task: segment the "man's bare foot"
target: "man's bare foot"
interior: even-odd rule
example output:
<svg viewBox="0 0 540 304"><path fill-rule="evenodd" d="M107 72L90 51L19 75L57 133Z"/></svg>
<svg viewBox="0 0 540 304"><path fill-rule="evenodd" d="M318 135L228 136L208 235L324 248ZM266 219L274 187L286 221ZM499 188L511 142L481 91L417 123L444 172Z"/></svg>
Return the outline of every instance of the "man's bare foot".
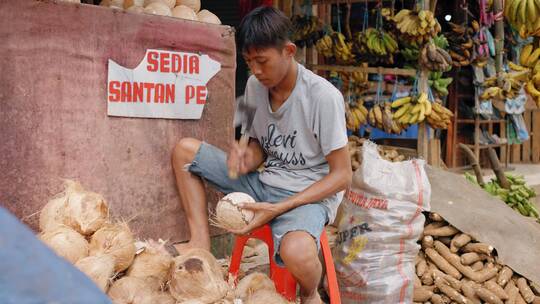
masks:
<svg viewBox="0 0 540 304"><path fill-rule="evenodd" d="M322 302L319 294L316 290L312 295L308 296L301 296L301 304L322 304Z"/></svg>
<svg viewBox="0 0 540 304"><path fill-rule="evenodd" d="M188 250L194 248L199 248L204 249L210 251L210 246L208 245L197 244L190 242L187 242L183 243L173 244L173 248L176 250L177 254L177 255L181 255L187 251Z"/></svg>

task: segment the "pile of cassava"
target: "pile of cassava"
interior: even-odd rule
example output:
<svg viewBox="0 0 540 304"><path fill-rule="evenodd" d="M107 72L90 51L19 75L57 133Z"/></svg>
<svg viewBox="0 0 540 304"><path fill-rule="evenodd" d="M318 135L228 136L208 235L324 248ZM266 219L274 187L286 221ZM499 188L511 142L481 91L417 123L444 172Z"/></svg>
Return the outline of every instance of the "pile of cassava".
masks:
<svg viewBox="0 0 540 304"><path fill-rule="evenodd" d="M39 223L41 231L39 238L60 256L73 264L95 282L98 287L110 297L113 303L148 304L156 303L165 304L188 303L192 304L221 303L255 303L282 304L289 303L277 293L273 283L265 274L255 273L245 276L236 286L233 279L227 277L212 254L202 249L192 249L176 257L171 256L166 248L166 241L137 241L126 222L113 222L109 215L109 208L104 198L100 194L85 190L78 182L66 181L65 189L49 201L41 211Z"/></svg>

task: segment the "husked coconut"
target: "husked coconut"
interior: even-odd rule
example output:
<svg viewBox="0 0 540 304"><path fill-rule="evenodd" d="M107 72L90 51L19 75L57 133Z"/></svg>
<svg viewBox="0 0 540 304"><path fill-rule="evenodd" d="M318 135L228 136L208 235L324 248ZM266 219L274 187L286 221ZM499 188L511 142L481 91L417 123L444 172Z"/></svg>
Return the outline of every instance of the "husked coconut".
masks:
<svg viewBox="0 0 540 304"><path fill-rule="evenodd" d="M198 20L197 18L197 14L190 8L184 5L180 5L175 7L172 11L172 16L178 18L189 20L194 20L194 21Z"/></svg>
<svg viewBox="0 0 540 304"><path fill-rule="evenodd" d="M98 256L89 256L79 260L75 265L79 269L95 282L96 284L102 291L107 292L110 283L110 279L114 273L115 260L113 256L109 255L100 255Z"/></svg>
<svg viewBox="0 0 540 304"><path fill-rule="evenodd" d="M67 226L59 226L51 230L43 232L38 236L41 240L60 256L64 258L73 264L74 264L79 260L87 256L89 251L89 246L84 236Z"/></svg>
<svg viewBox="0 0 540 304"><path fill-rule="evenodd" d="M234 294L236 298L241 298L239 299L246 300L250 296L257 291L262 290L268 290L274 292L276 291L275 286L272 280L266 275L257 271L246 276L240 280L236 287Z"/></svg>
<svg viewBox="0 0 540 304"><path fill-rule="evenodd" d="M123 8L127 9L134 6L140 7L144 7L144 0L124 0Z"/></svg>
<svg viewBox="0 0 540 304"><path fill-rule="evenodd" d="M221 23L220 19L214 14L211 12L205 9L205 10L200 11L197 15L198 20L202 22L216 24L220 25Z"/></svg>
<svg viewBox="0 0 540 304"><path fill-rule="evenodd" d="M237 205L241 203L254 203L255 201L252 197L247 194L239 192L234 192L225 196L217 203L215 216L212 220L216 226L228 230L232 230L241 229L247 226L254 216L253 210L243 209Z"/></svg>
<svg viewBox="0 0 540 304"><path fill-rule="evenodd" d="M115 271L120 272L125 270L132 264L136 250L133 234L126 223L118 223L116 224L107 224L96 232L91 239L89 249L90 255L111 254L115 259Z"/></svg>
<svg viewBox="0 0 540 304"><path fill-rule="evenodd" d="M161 284L165 284L168 279L173 261L172 257L165 248L165 244L160 244L152 240L144 243L144 249L141 253L137 254L132 264L128 270L126 275L133 277L145 277L152 276L158 278Z"/></svg>
<svg viewBox="0 0 540 304"><path fill-rule="evenodd" d="M176 6L183 5L190 7L195 13L198 13L200 11L201 5L201 1L199 0L176 0Z"/></svg>
<svg viewBox="0 0 540 304"><path fill-rule="evenodd" d="M289 302L279 294L275 291L273 291L265 289L262 289L257 291L248 297L246 301L242 303L249 304L258 304L262 303L269 304L289 304Z"/></svg>
<svg viewBox="0 0 540 304"><path fill-rule="evenodd" d="M160 287L158 280L152 277L140 278L125 276L113 283L110 288L107 294L115 304L139 304L144 299L159 291Z"/></svg>
<svg viewBox="0 0 540 304"><path fill-rule="evenodd" d="M61 0L62 2L75 3L81 3L80 0Z"/></svg>
<svg viewBox="0 0 540 304"><path fill-rule="evenodd" d="M167 16L171 16L172 14L171 10L168 5L162 2L154 2L144 7L144 13L158 15Z"/></svg>
<svg viewBox="0 0 540 304"><path fill-rule="evenodd" d="M97 193L85 190L79 183L68 180L66 192L68 197L67 202L67 215L65 218L65 223L83 235L89 235L93 233L103 226L108 221L109 211L107 204L102 196Z"/></svg>
<svg viewBox="0 0 540 304"><path fill-rule="evenodd" d="M41 231L47 231L63 225L66 220L67 214L67 194L62 195L57 197L50 200L40 212L39 225Z"/></svg>
<svg viewBox="0 0 540 304"><path fill-rule="evenodd" d="M190 249L184 254L175 258L170 280L169 285L171 294L177 301L182 302L192 300L197 300L203 303L214 303L226 297L229 291L229 286L222 277L220 267L213 255L207 251L202 249Z"/></svg>
<svg viewBox="0 0 540 304"><path fill-rule="evenodd" d="M152 3L159 2L166 4L170 9L174 8L176 3L176 0L144 0L144 5L145 7L150 4Z"/></svg>
<svg viewBox="0 0 540 304"><path fill-rule="evenodd" d="M141 6L134 6L136 5L132 6L125 10L128 12L137 13L141 14L139 13L144 13L144 8Z"/></svg>

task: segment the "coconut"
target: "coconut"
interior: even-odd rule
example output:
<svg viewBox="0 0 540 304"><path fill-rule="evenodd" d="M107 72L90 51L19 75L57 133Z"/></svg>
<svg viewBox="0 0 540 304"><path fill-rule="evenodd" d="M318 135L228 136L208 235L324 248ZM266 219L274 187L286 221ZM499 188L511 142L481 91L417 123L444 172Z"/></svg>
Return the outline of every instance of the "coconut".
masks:
<svg viewBox="0 0 540 304"><path fill-rule="evenodd" d="M234 293L236 298L241 298L239 299L245 300L257 291L262 290L267 290L275 292L276 291L275 286L272 280L266 275L262 273L258 272L254 272L241 279L236 288Z"/></svg>
<svg viewBox="0 0 540 304"><path fill-rule="evenodd" d="M139 304L144 299L151 297L155 293L159 291L160 287L158 280L152 277L142 278L138 278L126 276L114 282L110 288L107 294L115 304Z"/></svg>
<svg viewBox="0 0 540 304"><path fill-rule="evenodd" d="M123 7L126 9L133 7L133 6L142 7L144 6L144 0L124 0Z"/></svg>
<svg viewBox="0 0 540 304"><path fill-rule="evenodd" d="M109 255L102 255L98 256L89 256L80 260L74 265L79 269L95 282L98 287L103 291L106 292L109 286L110 280L114 273L115 260L113 256Z"/></svg>
<svg viewBox="0 0 540 304"><path fill-rule="evenodd" d="M133 234L126 223L118 223L116 224L108 224L101 228L92 236L89 248L90 255L111 254L115 259L115 271L120 272L125 270L132 264L135 254L136 249L135 247Z"/></svg>
<svg viewBox="0 0 540 304"><path fill-rule="evenodd" d="M135 303L140 304L176 304L176 300L169 294L164 292L152 292L154 293L147 294L144 296L139 298L139 300Z"/></svg>
<svg viewBox="0 0 540 304"><path fill-rule="evenodd" d="M184 5L180 5L175 7L172 11L172 16L178 18L189 20L194 20L194 21L198 20L197 17L196 13L190 8Z"/></svg>
<svg viewBox="0 0 540 304"><path fill-rule="evenodd" d="M93 233L103 226L107 222L109 210L107 204L104 199L100 194L86 190L78 183L73 181L67 180L66 183L67 186L65 191L67 195L67 207L65 220L65 224L71 227L83 235L89 235Z"/></svg>
<svg viewBox="0 0 540 304"><path fill-rule="evenodd" d="M206 9L201 11L197 14L197 17L199 21L209 23L216 24L220 25L221 23L220 19L214 14Z"/></svg>
<svg viewBox="0 0 540 304"><path fill-rule="evenodd" d="M62 2L75 3L81 3L80 0L61 0Z"/></svg>
<svg viewBox="0 0 540 304"><path fill-rule="evenodd" d="M170 9L174 8L176 4L176 0L144 0L144 5L145 7L150 4L156 2L160 2L166 4Z"/></svg>
<svg viewBox="0 0 540 304"><path fill-rule="evenodd" d="M88 256L89 248L88 242L86 240L83 236L69 227L65 226L59 226L51 230L40 233L40 239L59 255L73 264L74 264L81 259Z"/></svg>
<svg viewBox="0 0 540 304"><path fill-rule="evenodd" d="M198 300L204 303L213 303L226 297L229 290L229 287L222 277L220 267L213 255L207 251L202 249L190 249L184 254L175 258L170 283L169 281L170 293L175 299L180 302L192 300Z"/></svg>
<svg viewBox="0 0 540 304"><path fill-rule="evenodd" d="M144 7L144 13L158 15L166 16L170 16L172 15L171 10L167 5L161 2L154 2Z"/></svg>
<svg viewBox="0 0 540 304"><path fill-rule="evenodd" d="M173 260L172 256L168 252L165 248L165 243L161 244L151 240L145 243L143 251L136 256L132 264L128 270L127 275L134 277L145 277L152 276L158 278L161 284L165 284L170 274L170 271Z"/></svg>
<svg viewBox="0 0 540 304"><path fill-rule="evenodd" d="M265 289L262 289L257 291L250 296L248 297L246 301L243 301L243 303L248 304L258 304L262 303L269 304L289 304L289 302L279 294L275 291L273 291Z"/></svg>
<svg viewBox="0 0 540 304"><path fill-rule="evenodd" d="M184 5L189 7L196 13L200 12L201 4L200 0L176 0L176 5Z"/></svg>
<svg viewBox="0 0 540 304"><path fill-rule="evenodd" d="M212 220L216 226L228 230L234 230L241 229L247 226L254 216L253 210L243 209L238 206L239 203L254 203L255 201L252 197L247 194L239 192L235 192L227 195L219 201L216 207L216 214Z"/></svg>
<svg viewBox="0 0 540 304"><path fill-rule="evenodd" d="M67 202L67 196L65 193L50 200L40 212L39 225L41 231L47 231L63 225L66 220Z"/></svg>
<svg viewBox="0 0 540 304"><path fill-rule="evenodd" d="M136 5L132 6L125 10L128 12L137 13L139 14L144 12L144 8L140 6L134 6Z"/></svg>

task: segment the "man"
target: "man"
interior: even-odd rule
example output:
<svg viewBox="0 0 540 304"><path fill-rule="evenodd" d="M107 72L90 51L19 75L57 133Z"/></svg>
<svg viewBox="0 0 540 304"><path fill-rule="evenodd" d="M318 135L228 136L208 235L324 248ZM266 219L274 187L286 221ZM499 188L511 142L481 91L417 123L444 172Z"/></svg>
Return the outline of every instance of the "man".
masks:
<svg viewBox="0 0 540 304"><path fill-rule="evenodd" d="M251 209L256 214L246 229L232 232L238 234L244 234L267 223L271 225L276 250L275 257L277 264L285 265L299 283L302 303L321 303L317 289L322 270L318 257L319 237L326 224L333 221L345 188L349 185L352 175L347 145L343 97L339 91L328 82L305 68L294 60L296 46L289 39L292 24L282 12L270 7L261 7L254 10L243 19L237 34L238 45L253 75L248 81L244 97L247 103L256 106L253 124L249 132L250 140L247 148L234 143L228 157L223 151L193 138L184 138L175 147L172 158L178 188L191 233L190 242L176 246L179 252L192 247L210 249L207 206L202 178L223 193L242 192L249 194L259 203L242 204L242 208ZM239 179L230 179L228 175L229 169L240 173ZM256 170L264 162L265 169L260 173Z"/></svg>

